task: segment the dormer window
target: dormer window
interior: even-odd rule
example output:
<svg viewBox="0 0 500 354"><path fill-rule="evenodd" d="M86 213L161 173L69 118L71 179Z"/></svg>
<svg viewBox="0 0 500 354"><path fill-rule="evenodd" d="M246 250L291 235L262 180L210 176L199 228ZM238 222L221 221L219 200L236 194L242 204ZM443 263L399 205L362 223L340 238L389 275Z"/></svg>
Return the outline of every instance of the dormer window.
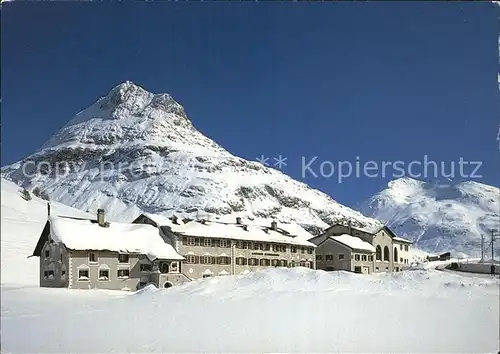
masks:
<svg viewBox="0 0 500 354"><path fill-rule="evenodd" d="M129 263L129 255L127 254L119 254L118 257L118 262L121 263Z"/></svg>
<svg viewBox="0 0 500 354"><path fill-rule="evenodd" d="M98 258L96 253L92 252L91 251L88 255L89 264L90 263L96 263L98 262Z"/></svg>

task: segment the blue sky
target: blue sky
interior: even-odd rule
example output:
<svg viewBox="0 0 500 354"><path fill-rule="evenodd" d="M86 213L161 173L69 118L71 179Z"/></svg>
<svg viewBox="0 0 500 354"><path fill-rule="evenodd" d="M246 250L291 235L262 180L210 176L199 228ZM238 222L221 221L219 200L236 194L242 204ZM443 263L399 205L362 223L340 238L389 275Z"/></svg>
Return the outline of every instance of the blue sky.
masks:
<svg viewBox="0 0 500 354"><path fill-rule="evenodd" d="M330 177L320 177L320 163L326 160L324 172L329 174L328 163L337 166L339 161L391 161L434 160L448 167L460 160L483 161L477 181L500 186L500 150L496 138L500 114L497 79L498 63L498 8L489 3L412 2L298 3L268 2L251 3L205 2L121 3L53 2L49 3L5 3L2 10L2 166L14 162L33 152L70 118L122 81L131 80L153 92L168 92L182 104L197 128L236 155L252 160L261 155L272 158L280 154L288 158L284 172L330 194L343 204L354 205L385 187L393 172L389 167L386 177L349 177L338 183L338 172ZM317 159L311 166L318 176L302 176L303 168L315 155ZM464 171L470 175L474 167L465 167Z"/></svg>

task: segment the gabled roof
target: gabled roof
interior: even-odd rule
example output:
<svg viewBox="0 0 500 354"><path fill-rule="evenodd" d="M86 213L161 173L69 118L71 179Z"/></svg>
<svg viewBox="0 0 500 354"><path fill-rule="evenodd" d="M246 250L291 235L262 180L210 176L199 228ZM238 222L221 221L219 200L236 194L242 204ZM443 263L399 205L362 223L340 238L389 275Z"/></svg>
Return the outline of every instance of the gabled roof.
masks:
<svg viewBox="0 0 500 354"><path fill-rule="evenodd" d="M67 218L55 217L50 217L41 235L34 253L34 255L40 255L41 249L48 238L48 234L47 225L49 225L51 238L55 243L63 244L67 248L73 250L97 250L102 251L106 250L115 252L141 254L147 255L151 260L156 258L182 260L184 258L178 254L172 246L164 242L156 228L152 226L141 224L109 223L109 227L101 227L95 221L87 220L79 220Z"/></svg>
<svg viewBox="0 0 500 354"><path fill-rule="evenodd" d="M413 242L413 241L399 237L395 237L394 236L393 241L404 243L407 243L412 244Z"/></svg>
<svg viewBox="0 0 500 354"><path fill-rule="evenodd" d="M133 221L135 222L142 216L146 217L159 226L166 226L170 228L172 232L182 235L195 237L218 238L224 238L242 240L294 244L313 247L317 246L314 244L307 241L312 235L306 231L301 226L294 224L279 224L276 231L269 227L255 224L242 224L214 221L191 220L185 223L179 218L178 223L174 223L171 218L165 216L143 213Z"/></svg>
<svg viewBox="0 0 500 354"><path fill-rule="evenodd" d="M375 248L374 246L358 237L352 236L347 234L343 234L339 236L331 236L328 238L344 245L352 249L353 250L357 250L371 252L375 252Z"/></svg>
<svg viewBox="0 0 500 354"><path fill-rule="evenodd" d="M41 252L46 241L47 243L48 239L48 236L50 232L50 224L47 220L40 236L36 246L32 254L32 256L41 256Z"/></svg>
<svg viewBox="0 0 500 354"><path fill-rule="evenodd" d="M374 227L362 228L351 226L352 229L355 230L374 235L382 230L386 231L389 235L391 238L397 237L391 229L386 225L380 225L382 226ZM341 223L337 223L330 226L326 229L325 228L325 232L331 228L337 226L349 227L348 225L340 224Z"/></svg>

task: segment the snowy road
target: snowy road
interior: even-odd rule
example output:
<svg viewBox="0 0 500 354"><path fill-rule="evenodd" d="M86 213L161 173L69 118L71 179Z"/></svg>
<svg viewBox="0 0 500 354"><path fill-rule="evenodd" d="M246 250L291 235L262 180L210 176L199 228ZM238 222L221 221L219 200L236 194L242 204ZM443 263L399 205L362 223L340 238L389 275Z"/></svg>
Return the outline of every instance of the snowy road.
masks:
<svg viewBox="0 0 500 354"><path fill-rule="evenodd" d="M497 275L493 276L490 274L476 273L460 271L456 271L448 269L445 269L446 265L440 265L436 267L436 271L437 270L449 273L454 274L465 277L477 278L481 278L494 279L492 278L500 279L500 275L496 274Z"/></svg>

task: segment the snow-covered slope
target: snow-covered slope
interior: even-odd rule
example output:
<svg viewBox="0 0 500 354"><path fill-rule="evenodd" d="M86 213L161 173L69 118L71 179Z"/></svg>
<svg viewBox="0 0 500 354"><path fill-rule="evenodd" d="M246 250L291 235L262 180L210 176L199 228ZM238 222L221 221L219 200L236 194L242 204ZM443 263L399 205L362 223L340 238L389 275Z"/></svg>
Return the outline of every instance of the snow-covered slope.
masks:
<svg viewBox="0 0 500 354"><path fill-rule="evenodd" d="M309 228L325 226L334 222L351 220L354 226L373 226L377 222L349 208L341 205L325 194L293 179L274 169L235 156L196 130L187 116L182 106L167 94L153 94L130 82L125 82L112 89L107 95L79 113L61 129L35 153L22 161L2 168L2 176L29 188L39 187L48 192L52 199L85 211L104 207L110 219L118 220L131 219L142 211L168 215L176 211L194 216L235 215L277 219L283 222L296 222Z"/></svg>
<svg viewBox="0 0 500 354"><path fill-rule="evenodd" d="M1 280L2 284L7 283L37 285L39 282L39 277L38 258L34 257L28 259L27 257L31 255L35 247L47 219L47 202L32 195L32 199L29 201L24 200L20 194L20 188L12 182L1 179ZM51 214L56 215L62 215L82 217L89 217L90 215L62 204L55 202L51 202Z"/></svg>
<svg viewBox="0 0 500 354"><path fill-rule="evenodd" d="M270 269L246 275L205 279L169 289L146 288L130 295L116 292L38 288L2 288L2 351L12 353L242 353L331 353L335 352L368 353L496 353L498 349L499 308L498 295L499 279L469 277L431 270L417 270L391 274L360 275L351 273L314 271L304 268Z"/></svg>
<svg viewBox="0 0 500 354"><path fill-rule="evenodd" d="M500 230L500 188L471 181L453 185L436 182L425 182L407 178L402 178L389 183L388 188L375 195L362 206L361 211L386 223L400 236L414 240L418 247L432 252L449 251L462 252L470 256L480 257L480 247L481 235L484 235L487 257L491 254L490 242L491 238L491 229Z"/></svg>

